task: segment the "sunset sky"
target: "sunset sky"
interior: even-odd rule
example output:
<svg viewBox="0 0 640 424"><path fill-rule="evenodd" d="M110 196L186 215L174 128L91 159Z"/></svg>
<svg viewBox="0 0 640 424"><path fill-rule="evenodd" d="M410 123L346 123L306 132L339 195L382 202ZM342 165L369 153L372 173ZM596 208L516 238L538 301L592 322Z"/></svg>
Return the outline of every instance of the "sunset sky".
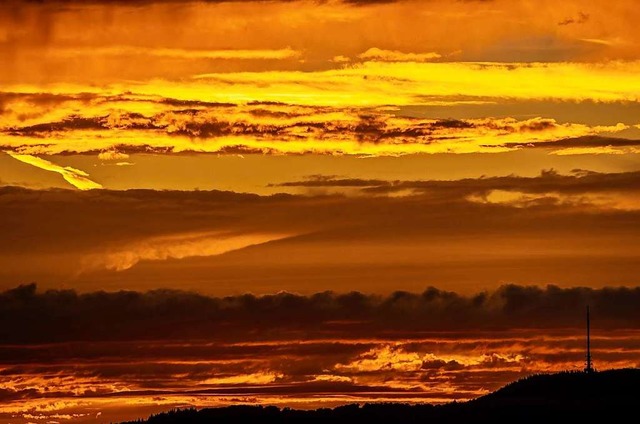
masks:
<svg viewBox="0 0 640 424"><path fill-rule="evenodd" d="M0 423L106 422L138 418L175 407L253 403L308 408L377 400L440 402L473 398L530 373L583 367L583 311L588 302L594 314L594 361L599 369L640 365L640 11L636 0L268 0L7 0L0 5Z"/></svg>

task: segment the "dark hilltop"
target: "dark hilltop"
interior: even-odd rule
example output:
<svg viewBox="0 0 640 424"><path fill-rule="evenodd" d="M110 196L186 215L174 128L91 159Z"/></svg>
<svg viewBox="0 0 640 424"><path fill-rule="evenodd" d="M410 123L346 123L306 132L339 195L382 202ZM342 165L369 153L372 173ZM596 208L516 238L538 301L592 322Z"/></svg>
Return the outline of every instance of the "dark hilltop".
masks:
<svg viewBox="0 0 640 424"><path fill-rule="evenodd" d="M281 409L271 406L233 406L221 408L176 410L154 415L145 420L131 421L124 424L143 423L153 424L256 423L306 423L350 423L444 423L448 424L467 423L550 423L562 421L569 422L609 422L619 416L636 417L640 409L640 369L620 369L593 373L571 372L534 375L509 384L492 393L468 402L439 405L414 405L391 403L353 404L330 409L305 410Z"/></svg>

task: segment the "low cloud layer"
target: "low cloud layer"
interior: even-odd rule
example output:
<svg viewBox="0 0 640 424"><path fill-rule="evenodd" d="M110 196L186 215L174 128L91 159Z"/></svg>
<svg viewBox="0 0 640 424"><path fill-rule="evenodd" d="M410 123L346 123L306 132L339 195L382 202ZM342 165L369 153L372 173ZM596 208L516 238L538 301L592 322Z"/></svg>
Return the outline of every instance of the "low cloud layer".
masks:
<svg viewBox="0 0 640 424"><path fill-rule="evenodd" d="M241 289L262 292L287 290L310 292L328 289L376 287L372 290L385 293L397 288L419 290L430 284L460 289L464 287L494 287L502 282L547 283L570 285L636 284L638 267L638 172L604 174L581 170L566 175L549 169L535 177L506 176L456 180L390 181L321 176L280 184L277 188L297 193L266 196L217 191L188 192L143 190L111 191L32 190L13 187L0 188L0 250L3 254L0 281L5 288L26 281L37 281L51 287L67 281L90 290L105 284L114 287L147 287L158 284L170 287L197 287L210 293L236 293Z"/></svg>
<svg viewBox="0 0 640 424"><path fill-rule="evenodd" d="M532 177L523 177L514 175L498 177L486 177L453 181L396 181L374 180L345 179L329 176L311 176L305 180L294 182L286 182L278 185L284 187L364 187L373 191L412 189L428 191L440 191L458 194L482 194L492 190L508 190L538 193L552 192L571 193L589 193L607 191L637 191L640 180L640 172L616 173L608 174L575 169L571 175L562 175L552 169L541 172L540 176Z"/></svg>
<svg viewBox="0 0 640 424"><path fill-rule="evenodd" d="M285 293L261 296L247 295L218 298L171 290L156 290L144 293L128 291L114 292L77 293L72 290L52 290L38 292L33 284L5 291L0 296L0 309L4 318L0 330L5 343L40 343L87 340L192 339L212 338L239 342L249 330L259 339L267 335L289 338L302 333L308 339L332 333L334 337L378 337L389 332L395 333L429 331L469 331L485 329L558 328L581 327L584 305L590 304L595 317L594 326L598 328L619 329L634 329L640 324L636 311L640 298L640 288L567 288L506 285L496 290L467 296L431 288L422 293L396 292L388 296L371 295L355 292L340 294L328 292L307 296Z"/></svg>

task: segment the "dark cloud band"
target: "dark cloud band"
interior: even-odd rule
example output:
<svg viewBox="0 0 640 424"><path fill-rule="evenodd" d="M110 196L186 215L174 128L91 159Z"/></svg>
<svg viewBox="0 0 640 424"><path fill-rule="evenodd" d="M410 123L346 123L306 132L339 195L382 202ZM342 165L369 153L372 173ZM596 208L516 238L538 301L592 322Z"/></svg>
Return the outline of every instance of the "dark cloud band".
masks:
<svg viewBox="0 0 640 424"><path fill-rule="evenodd" d="M404 331L442 331L507 328L552 328L579 327L582 323L582 309L589 303L597 317L597 326L603 328L637 328L640 322L636 306L640 304L640 288L568 288L507 285L496 290L467 296L431 288L422 293L396 292L387 296L371 295L355 292L340 294L328 292L307 296L286 293L264 296L244 295L219 298L179 291L169 290L78 293L72 290L50 290L39 293L33 283L5 291L0 296L0 333L5 343L37 343L81 340L206 339L244 340L248 331L260 338L267 334L293 335L301 331L309 337L325 333L379 336L389 331L399 334Z"/></svg>

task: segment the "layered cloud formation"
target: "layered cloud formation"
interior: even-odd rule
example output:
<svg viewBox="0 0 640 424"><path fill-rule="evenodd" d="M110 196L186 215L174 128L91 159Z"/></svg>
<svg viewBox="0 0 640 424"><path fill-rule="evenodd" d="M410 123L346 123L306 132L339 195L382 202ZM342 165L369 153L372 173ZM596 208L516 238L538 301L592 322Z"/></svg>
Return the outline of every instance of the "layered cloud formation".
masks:
<svg viewBox="0 0 640 424"><path fill-rule="evenodd" d="M509 117L450 119L407 116L387 107L328 106L292 104L271 100L272 95L255 95L256 100L230 104L236 95L222 95L216 90L215 98L203 99L201 94L176 99L147 94L142 95L120 94L107 96L89 93L5 93L1 147L15 158L41 168L61 173L69 183L79 188L99 188L100 184L89 179L85 171L65 169L35 155L96 155L101 159L138 154L170 155L184 153L249 154L295 154L377 156L399 156L416 154L497 153L544 146L553 154L634 154L638 152L638 138L613 138L617 133L635 131L635 126L620 122L614 125L591 125L582 123L560 122L552 118L533 117L520 119ZM372 99L363 93L344 92L345 96L356 99ZM329 89L333 96L340 95L335 89ZM380 105L393 99L379 99ZM397 92L397 85L387 89Z"/></svg>
<svg viewBox="0 0 640 424"><path fill-rule="evenodd" d="M253 101L243 104L182 99L138 97L127 95L112 97L85 94L51 96L40 94L14 94L6 96L5 105L4 150L27 154L95 154L116 149L124 153L141 152L162 154L187 152L208 153L346 154L365 155L400 155L420 153L454 153L501 152L547 142L552 150L554 141L566 141L563 150L572 147L571 140L579 137L617 133L633 127L622 123L615 125L591 125L558 122L554 119L537 117L526 119L507 117L464 119L423 119L399 116L395 112L377 108L365 108L293 105L268 101ZM638 141L622 140L627 144L609 142L618 148L634 149ZM82 107L81 115L75 112Z"/></svg>
<svg viewBox="0 0 640 424"><path fill-rule="evenodd" d="M238 1L144 0L13 0L0 3L0 260L0 422L117 422L176 407L258 403L310 407L369 401L441 402L475 397L529 373L583 368L583 306L592 306L594 358L599 369L639 366L640 184L640 38L637 1L419 0Z"/></svg>
<svg viewBox="0 0 640 424"><path fill-rule="evenodd" d="M282 2L102 1L82 2L61 0L41 2L13 1L0 7L0 58L6 65L0 72L0 149L25 163L60 174L69 184L82 189L108 187L108 183L91 177L91 170L61 164L61 159L42 155L93 155L102 158L115 155L148 154L169 157L178 154L352 155L359 157L395 157L420 154L499 153L542 146L555 155L637 155L640 135L636 113L640 92L637 32L632 21L637 12L632 1L621 2L613 10L602 3L542 2L533 10L529 2L498 0L470 3L446 0L378 2L374 1ZM136 162L120 160L118 164L131 166ZM451 28L474 29L452 33ZM173 25L177 15L182 25Z"/></svg>
<svg viewBox="0 0 640 424"><path fill-rule="evenodd" d="M386 290L390 287L419 290L427 284L445 284L455 288L495 286L499 281L594 285L634 283L638 270L638 172L598 173L580 170L564 175L550 169L535 177L506 176L444 180L382 180L316 176L277 184L272 188L292 193L266 196L216 191L160 191L148 190L75 192L64 190L34 190L10 188L0 189L2 271L0 280L6 287L23 280L54 284L61 280L85 287L148 287L152 285L195 288L223 294L246 290L263 292L283 289L313 291L339 287Z"/></svg>
<svg viewBox="0 0 640 424"><path fill-rule="evenodd" d="M385 296L354 292L342 294L326 292L305 296L286 293L266 296L243 295L220 298L169 290L78 293L72 290L37 291L35 285L25 285L0 293L0 317L4 317L0 355L3 378L0 415L4 420L63 419L77 422L100 419L115 419L173 407L263 403L305 406L328 406L347 401L443 401L476 397L528 373L580 368L583 360L583 304L590 303L593 314L593 353L598 369L636 365L639 339L636 308L640 294L637 289L615 288L605 289L509 286L467 296L431 288L421 293L398 292Z"/></svg>

